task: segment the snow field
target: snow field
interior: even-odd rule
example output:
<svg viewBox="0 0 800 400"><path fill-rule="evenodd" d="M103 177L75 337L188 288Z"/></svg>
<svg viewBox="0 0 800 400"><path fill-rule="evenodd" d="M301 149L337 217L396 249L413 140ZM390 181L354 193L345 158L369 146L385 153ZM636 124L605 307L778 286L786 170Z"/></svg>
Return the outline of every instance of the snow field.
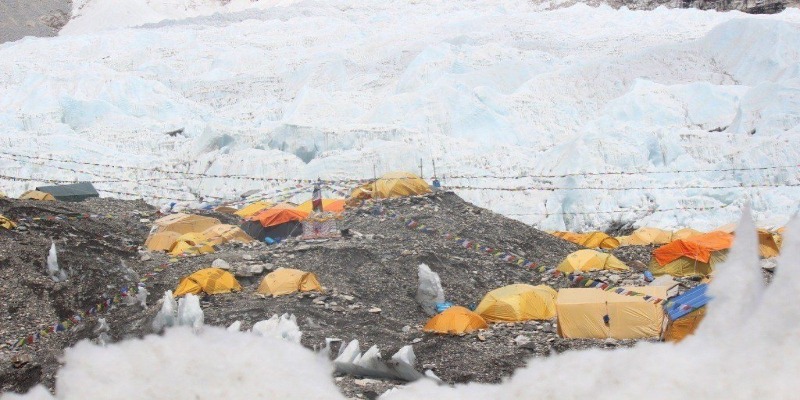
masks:
<svg viewBox="0 0 800 400"><path fill-rule="evenodd" d="M6 154L0 154L0 167L6 176L39 179L120 180L96 185L99 189L140 194L153 201L196 200L198 195L232 197L251 189L275 189L269 181L189 177L181 173L322 179L366 178L396 169L418 171L419 160L424 159L424 176L432 175L431 160L446 186L467 186L455 191L470 201L544 229L601 230L615 219L668 228L710 229L734 220L749 202L759 226L782 226L797 209L800 136L800 12L792 9L770 17L692 10L631 11L581 5L550 11L525 1L417 2L398 1L330 2L232 2L223 6L210 0L174 2L87 0L59 39L29 39L0 45L0 139ZM3 190L14 196L37 183L4 179ZM167 170L163 172L87 166L85 162ZM513 178L522 174L539 176L519 179L450 178L454 176L496 175ZM8 153L68 160L75 163L11 157ZM115 21L105 11L132 7ZM612 171L626 174L561 176ZM185 131L174 138L163 133L181 128ZM516 191L469 189L508 187Z"/></svg>

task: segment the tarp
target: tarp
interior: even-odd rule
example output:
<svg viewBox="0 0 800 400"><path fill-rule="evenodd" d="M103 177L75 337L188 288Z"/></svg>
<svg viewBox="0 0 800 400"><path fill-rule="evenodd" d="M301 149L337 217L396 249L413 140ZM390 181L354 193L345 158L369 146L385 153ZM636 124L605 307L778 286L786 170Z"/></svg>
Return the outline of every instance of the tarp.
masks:
<svg viewBox="0 0 800 400"><path fill-rule="evenodd" d="M422 331L427 332L444 334L461 335L480 329L485 329L489 327L484 319L478 314L460 306L453 306L431 318L424 326Z"/></svg>
<svg viewBox="0 0 800 400"><path fill-rule="evenodd" d="M281 203L268 209L262 211L248 218L248 220L257 221L264 227L269 227L278 225L293 221L301 221L307 217L309 213L299 210L294 206L285 203Z"/></svg>
<svg viewBox="0 0 800 400"><path fill-rule="evenodd" d="M430 186L425 181L415 174L408 172L397 171L385 174L375 181L368 183L357 188L352 192L348 202L374 198L386 198L401 197L425 194L431 192Z"/></svg>
<svg viewBox="0 0 800 400"><path fill-rule="evenodd" d="M561 337L570 338L595 338L634 339L654 337L659 337L664 320L664 312L662 306L651 303L638 296L626 296L595 288L569 288L559 290L556 302L558 321L558 332ZM666 287L626 287L626 289L660 298L666 298ZM604 320L604 316L608 316L608 324Z"/></svg>
<svg viewBox="0 0 800 400"><path fill-rule="evenodd" d="M715 231L705 234L696 236L686 239L679 239L658 248L652 254L661 267L681 257L687 257L705 263L709 263L712 252L728 249L732 246L733 235L719 231Z"/></svg>
<svg viewBox="0 0 800 400"><path fill-rule="evenodd" d="M297 269L280 268L265 276L262 280L257 290L261 294L276 296L289 294L297 292L322 291L322 288L315 274Z"/></svg>
<svg viewBox="0 0 800 400"><path fill-rule="evenodd" d="M708 284L701 284L669 300L664 306L665 311L667 314L669 319L674 320L681 318L689 314L692 310L700 308L708 304L711 299L707 294ZM688 306L692 308L688 310L685 306Z"/></svg>
<svg viewBox="0 0 800 400"><path fill-rule="evenodd" d="M556 291L545 285L514 284L489 291L474 311L489 322L508 321L546 320L555 317L556 310L555 305Z"/></svg>
<svg viewBox="0 0 800 400"><path fill-rule="evenodd" d="M24 200L34 200L53 201L57 200L51 194L35 190L30 190L25 192L21 195L19 199Z"/></svg>
<svg viewBox="0 0 800 400"><path fill-rule="evenodd" d="M213 245L218 245L224 243L235 241L237 242L248 243L254 240L240 228L234 225L223 224L219 224L206 229L201 233L206 242Z"/></svg>
<svg viewBox="0 0 800 400"><path fill-rule="evenodd" d="M99 193L90 182L81 182L73 184L37 187L36 190L41 192L50 193L56 200L72 202L79 202L92 197L99 197Z"/></svg>
<svg viewBox="0 0 800 400"><path fill-rule="evenodd" d="M219 225L221 223L218 219L214 218L190 214L176 213L161 218L154 221L155 227L154 232L172 231L183 234L194 232L199 233L215 225Z"/></svg>
<svg viewBox="0 0 800 400"><path fill-rule="evenodd" d="M13 229L17 227L17 224L13 221L2 215L0 215L0 227L4 229Z"/></svg>
<svg viewBox="0 0 800 400"><path fill-rule="evenodd" d="M211 295L216 294L227 293L241 290L241 286L232 274L224 270L217 268L206 268L195 272L181 280L173 294L176 298L188 293L197 294L204 292Z"/></svg>
<svg viewBox="0 0 800 400"><path fill-rule="evenodd" d="M610 254L588 249L584 249L571 253L558 265L557 270L566 273L571 273L579 271L583 271L600 270L604 269L609 270L629 270L630 268L617 258Z"/></svg>
<svg viewBox="0 0 800 400"><path fill-rule="evenodd" d="M247 218L273 206L274 204L270 202L264 201L258 201L247 205L234 213L234 214L239 216L243 218Z"/></svg>
<svg viewBox="0 0 800 400"><path fill-rule="evenodd" d="M145 242L145 246L150 250L157 251L169 251L181 235L180 233L169 231L165 231L161 232L157 232L152 234L147 238Z"/></svg>
<svg viewBox="0 0 800 400"><path fill-rule="evenodd" d="M345 199L322 199L322 203L323 211L328 212L340 213L344 211L345 203ZM297 210L310 214L313 210L313 204L311 199L297 206Z"/></svg>
<svg viewBox="0 0 800 400"><path fill-rule="evenodd" d="M663 333L662 338L667 341L679 341L691 334L692 334L704 317L706 312L706 306L711 299L707 294L707 284L702 284L672 299L664 305L668 320L667 326Z"/></svg>

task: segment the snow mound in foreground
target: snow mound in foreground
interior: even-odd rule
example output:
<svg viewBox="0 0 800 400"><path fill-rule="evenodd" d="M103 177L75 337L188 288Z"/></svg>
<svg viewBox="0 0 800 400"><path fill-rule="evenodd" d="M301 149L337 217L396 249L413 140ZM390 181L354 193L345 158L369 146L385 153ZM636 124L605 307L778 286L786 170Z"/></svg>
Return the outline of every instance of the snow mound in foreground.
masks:
<svg viewBox="0 0 800 400"><path fill-rule="evenodd" d="M257 336L244 332L231 332L215 327L205 327L202 333L196 336L188 326L170 329L162 336L151 335L141 340L126 341L103 347L97 346L85 341L66 351L64 360L66 364L59 372L55 398L65 400L134 398L143 399L342 399L331 378L332 367L309 350L282 340ZM40 387L33 390L26 396L6 395L1 399L53 399Z"/></svg>
<svg viewBox="0 0 800 400"><path fill-rule="evenodd" d="M535 359L502 385L472 384L448 387L424 380L384 395L385 400L428 399L511 399L548 398L571 399L589 398L598 399L638 398L659 399L690 398L793 398L796 391L794 379L800 374L800 310L792 300L800 290L800 273L793 266L800 257L800 220L796 219L791 224L773 283L765 289L760 275L754 226L748 210L738 229L736 242L728 261L720 267L710 289L715 298L709 305L708 316L695 335L678 344L660 343L642 343L630 349L573 351L541 360ZM56 398L63 400L135 397L157 399L175 398L220 399L278 398L283 399L342 399L331 379L332 366L299 345L211 327L198 336L185 327L168 331L164 336L150 336L142 340L126 341L102 348L85 341L66 351L65 365L58 375ZM26 396L8 395L1 399L52 399L44 389L37 388Z"/></svg>

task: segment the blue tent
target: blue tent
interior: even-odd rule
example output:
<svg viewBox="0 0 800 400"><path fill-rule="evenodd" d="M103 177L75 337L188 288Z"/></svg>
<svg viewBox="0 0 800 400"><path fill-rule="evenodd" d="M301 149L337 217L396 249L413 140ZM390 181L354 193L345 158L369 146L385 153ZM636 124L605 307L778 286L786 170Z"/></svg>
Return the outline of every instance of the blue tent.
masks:
<svg viewBox="0 0 800 400"><path fill-rule="evenodd" d="M706 305L711 299L707 294L708 284L701 284L694 288L689 290L682 294L669 300L664 306L664 308L670 320L676 320ZM690 306L692 309L687 309L684 305Z"/></svg>

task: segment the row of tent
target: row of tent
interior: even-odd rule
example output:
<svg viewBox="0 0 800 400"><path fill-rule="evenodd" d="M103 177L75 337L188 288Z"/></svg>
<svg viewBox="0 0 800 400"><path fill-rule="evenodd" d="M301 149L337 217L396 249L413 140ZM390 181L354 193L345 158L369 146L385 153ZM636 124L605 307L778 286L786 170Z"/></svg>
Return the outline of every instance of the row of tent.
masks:
<svg viewBox="0 0 800 400"><path fill-rule="evenodd" d="M214 246L235 241L245 243L251 242L253 239L237 226L226 224L222 224L220 220L215 218L183 213L175 213L156 220L150 234L145 242L145 246L151 251L166 251L173 255L190 254L205 254L214 252Z"/></svg>
<svg viewBox="0 0 800 400"><path fill-rule="evenodd" d="M301 235L304 231L304 224L333 219L345 209L346 203L345 199L322 199L322 213L313 213L313 205L311 199L299 205L287 203L276 204L265 201L254 202L238 209L228 206L216 207L216 211L228 212L243 218L239 227L224 225L216 218L182 213L172 214L156 220L154 227L145 243L149 250L166 251L176 255L188 252L198 254L214 252L211 246L230 241L249 242L253 240L263 241L267 238L278 240ZM224 240L211 240L220 237Z"/></svg>
<svg viewBox="0 0 800 400"><path fill-rule="evenodd" d="M313 203L309 200L297 206L289 203L280 203L276 204L266 201L258 201L237 209L228 205L222 205L214 210L235 214L243 218L241 227L248 235L257 240L262 241L267 238L280 239L292 236L298 236L304 232L304 222L314 215L314 222L324 221L331 216L313 214ZM347 199L322 199L322 213L341 214L347 205L354 205L368 199L391 198L420 195L432 192L430 186L422 179L410 172L390 172L372 182L363 185L353 190L351 196Z"/></svg>
<svg viewBox="0 0 800 400"><path fill-rule="evenodd" d="M230 272L217 268L210 267L199 270L181 279L172 295L178 297L191 293L196 295L202 293L214 295L241 291L241 285ZM280 268L264 276L256 292L264 295L279 296L299 292L324 291L315 274L301 270L285 268Z"/></svg>
<svg viewBox="0 0 800 400"><path fill-rule="evenodd" d="M652 245L663 245L680 240L685 240L704 235L707 233L688 228L672 231L649 227L643 227L636 230L627 236L613 237L599 231L580 233L561 231L549 232L555 236L587 248L612 249L622 246L635 245L639 246ZM778 256L782 242L782 235L786 228L780 228L775 231L763 229L758 229L759 249L762 258L769 258ZM736 228L736 224L727 224L710 232L721 232L733 234Z"/></svg>
<svg viewBox="0 0 800 400"><path fill-rule="evenodd" d="M635 339L659 337L669 341L679 341L694 331L705 314L705 306L709 300L705 293L707 285L702 284L662 305L647 302L641 296L627 296L594 288L569 288L556 291L545 285L534 286L523 284L514 284L489 292L474 311L460 306L450 307L430 319L422 329L426 332L459 335L488 327L488 323L499 322L514 322L532 320L549 320L557 316L558 335L565 338L624 339ZM660 298L666 298L668 288L664 285L643 287L625 287L635 292Z"/></svg>
<svg viewBox="0 0 800 400"><path fill-rule="evenodd" d="M657 248L653 252L649 268L653 275L669 275L678 277L699 276L703 277L711 275L716 265L724 261L727 257L727 253L733 242L733 236L728 233L716 231L686 239L679 239ZM569 254L555 269L565 274L601 270L624 271L631 268L612 254L590 249L583 249Z"/></svg>
<svg viewBox="0 0 800 400"><path fill-rule="evenodd" d="M566 338L602 338L631 339L657 337L673 341L680 340L692 332L705 314L704 307L710 299L705 294L706 285L701 285L675 298L663 306L644 301L641 297L621 295L597 289L571 288L557 291L545 285L514 284L499 288L487 293L474 311L458 306L450 307L429 320L422 329L427 332L459 335L488 327L488 323L557 319L559 335ZM230 272L217 268L204 268L181 279L173 294L176 298L189 293L196 294L205 293L211 295L241 291L241 285ZM256 291L262 295L278 296L301 292L324 291L315 274L295 269L280 268L264 276ZM667 287L661 286L627 288L641 293L662 298L667 296Z"/></svg>

